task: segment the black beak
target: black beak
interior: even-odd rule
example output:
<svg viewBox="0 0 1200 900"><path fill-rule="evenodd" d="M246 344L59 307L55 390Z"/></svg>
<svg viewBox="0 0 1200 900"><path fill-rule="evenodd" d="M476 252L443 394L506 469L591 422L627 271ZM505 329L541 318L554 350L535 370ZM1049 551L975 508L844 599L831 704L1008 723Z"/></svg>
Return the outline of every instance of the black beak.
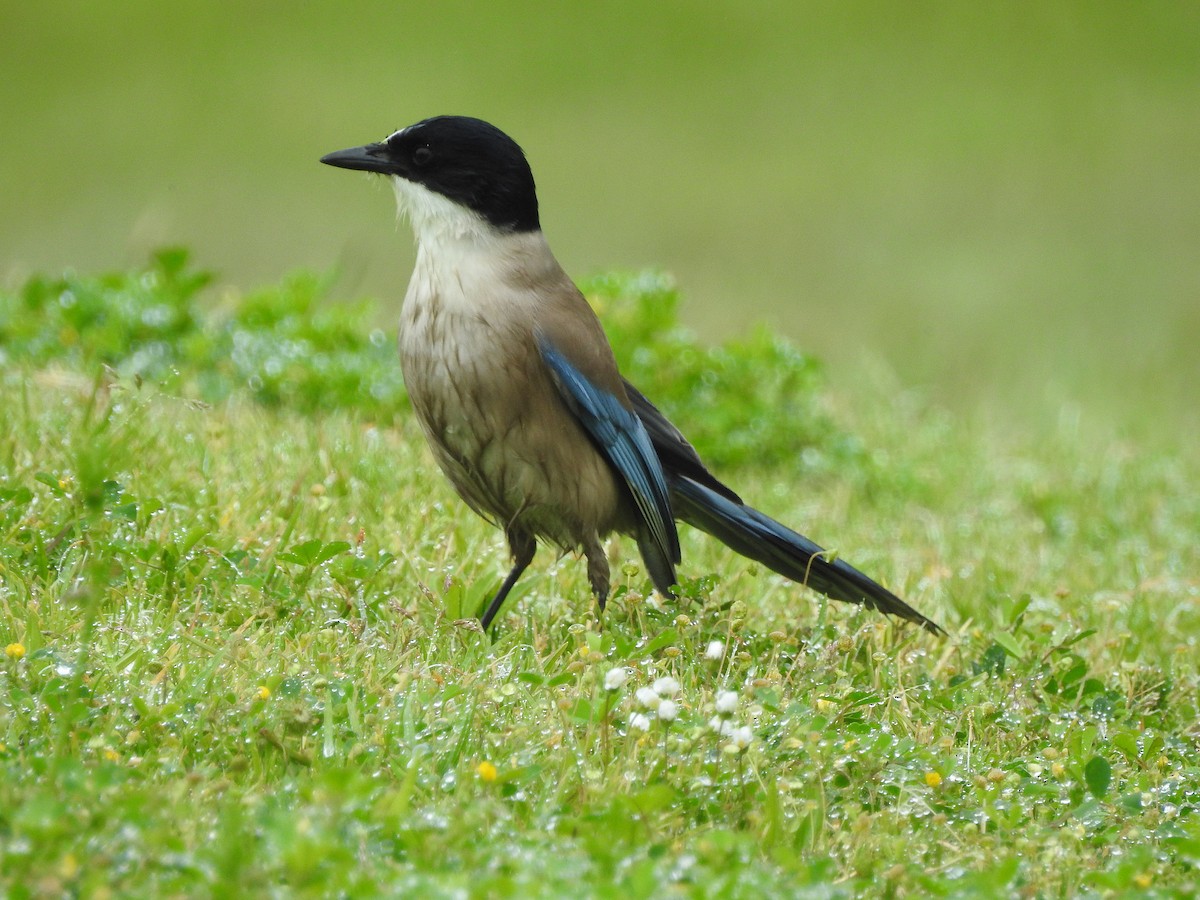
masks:
<svg viewBox="0 0 1200 900"><path fill-rule="evenodd" d="M341 168L387 174L395 174L397 169L389 154L387 145L383 143L376 143L332 152L320 158L321 163Z"/></svg>

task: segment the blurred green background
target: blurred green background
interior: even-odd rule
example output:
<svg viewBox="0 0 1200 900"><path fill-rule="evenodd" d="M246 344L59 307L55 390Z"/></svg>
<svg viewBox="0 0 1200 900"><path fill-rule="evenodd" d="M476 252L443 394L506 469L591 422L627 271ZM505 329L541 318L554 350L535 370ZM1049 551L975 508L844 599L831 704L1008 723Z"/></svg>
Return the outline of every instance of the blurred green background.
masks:
<svg viewBox="0 0 1200 900"><path fill-rule="evenodd" d="M473 114L500 124L526 148L538 177L545 229L563 264L577 277L611 268L661 267L675 275L686 298L685 321L712 337L766 320L827 361L838 390L882 376L962 410L981 408L1019 419L1053 415L1069 400L1094 418L1174 427L1195 420L1200 366L1200 3L997 3L486 3L138 2L0 3L0 277L11 287L33 271L110 269L143 262L154 246L183 243L227 284L247 289L297 267L340 272L334 299L372 293L398 306L412 257L408 229L394 227L390 189L316 164L326 151L366 142L433 113Z"/></svg>

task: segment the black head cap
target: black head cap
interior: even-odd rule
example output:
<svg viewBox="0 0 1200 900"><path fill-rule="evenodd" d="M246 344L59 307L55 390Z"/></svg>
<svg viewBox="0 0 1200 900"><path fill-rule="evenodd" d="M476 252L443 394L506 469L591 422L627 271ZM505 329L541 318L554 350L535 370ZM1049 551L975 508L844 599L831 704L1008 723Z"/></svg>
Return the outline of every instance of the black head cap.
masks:
<svg viewBox="0 0 1200 900"><path fill-rule="evenodd" d="M474 211L496 227L511 231L532 231L540 228L535 185L531 170L519 145L495 126L475 118L456 116L441 116L427 119L396 132L382 142L332 153L322 157L321 162L339 167L394 175L424 186Z"/></svg>

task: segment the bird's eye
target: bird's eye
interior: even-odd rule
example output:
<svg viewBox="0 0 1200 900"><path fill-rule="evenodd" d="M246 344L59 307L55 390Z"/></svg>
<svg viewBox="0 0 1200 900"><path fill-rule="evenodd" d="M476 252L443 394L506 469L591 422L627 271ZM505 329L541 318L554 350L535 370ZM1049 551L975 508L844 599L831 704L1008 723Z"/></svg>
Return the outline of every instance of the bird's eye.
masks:
<svg viewBox="0 0 1200 900"><path fill-rule="evenodd" d="M427 165L433 158L433 152L428 146L421 146L415 150L412 157L414 164L421 166Z"/></svg>

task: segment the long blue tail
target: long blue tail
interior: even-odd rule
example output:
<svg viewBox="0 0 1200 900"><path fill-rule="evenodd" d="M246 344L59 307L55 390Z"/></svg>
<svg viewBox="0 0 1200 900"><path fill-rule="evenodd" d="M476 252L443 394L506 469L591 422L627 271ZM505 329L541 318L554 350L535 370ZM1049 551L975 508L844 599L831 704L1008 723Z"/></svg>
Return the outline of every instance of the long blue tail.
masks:
<svg viewBox="0 0 1200 900"><path fill-rule="evenodd" d="M662 465L670 491L673 516L712 535L743 556L758 561L782 575L836 600L859 604L915 622L934 634L945 633L942 628L867 576L840 559L828 560L822 547L744 503L735 492L712 475L685 436L635 387L627 381L623 382L634 410L645 428Z"/></svg>
<svg viewBox="0 0 1200 900"><path fill-rule="evenodd" d="M686 476L674 475L670 480L673 504L678 518L717 538L739 554L757 561L788 578L805 585L833 599L867 606L919 624L933 634L944 633L940 626L918 612L898 597L841 559L827 560L822 548L807 538L751 507L722 495Z"/></svg>

